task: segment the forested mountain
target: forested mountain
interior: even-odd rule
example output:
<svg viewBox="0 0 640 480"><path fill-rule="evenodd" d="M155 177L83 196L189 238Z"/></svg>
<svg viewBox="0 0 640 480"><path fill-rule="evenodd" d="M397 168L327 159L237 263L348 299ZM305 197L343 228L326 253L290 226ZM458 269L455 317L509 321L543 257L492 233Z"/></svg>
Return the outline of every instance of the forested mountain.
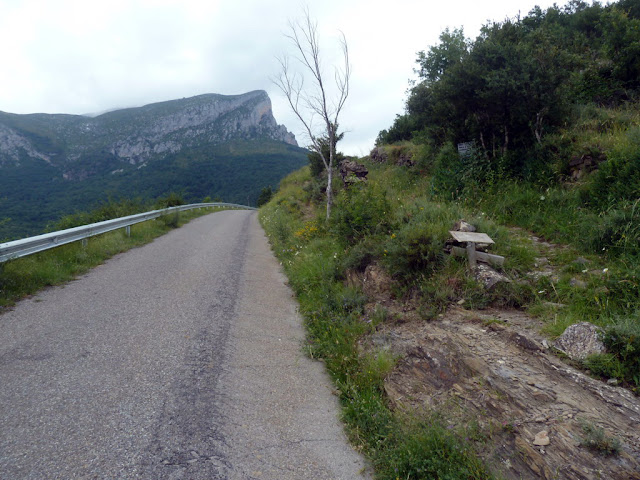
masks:
<svg viewBox="0 0 640 480"><path fill-rule="evenodd" d="M262 90L230 96L210 94L113 111L97 116L34 114L22 115L0 112L0 240L38 233L51 221L67 213L90 208L108 199L130 198L151 199L172 192L180 193L186 201L198 201L207 196L233 202L250 203L255 201L262 187L276 185L283 176L305 163L307 152L298 147L294 136L274 120L269 96Z"/></svg>
<svg viewBox="0 0 640 480"><path fill-rule="evenodd" d="M461 29L446 30L441 34L440 43L418 54L416 72L419 78L410 90L404 114L398 116L390 129L380 132L378 144L408 140L440 149L446 145L471 144L478 160L474 166L481 177L488 173L540 182L555 182L559 175L569 175L573 158L587 156L599 163L608 157L608 147L566 135L571 124L605 122L613 109L637 111L637 103L640 98L640 1L624 0L609 5L572 0L563 7L555 5L545 10L535 7L527 16L486 24L475 40L467 39ZM616 115L625 129L633 123L629 114ZM637 171L633 180L640 186ZM600 131L611 126L601 124Z"/></svg>

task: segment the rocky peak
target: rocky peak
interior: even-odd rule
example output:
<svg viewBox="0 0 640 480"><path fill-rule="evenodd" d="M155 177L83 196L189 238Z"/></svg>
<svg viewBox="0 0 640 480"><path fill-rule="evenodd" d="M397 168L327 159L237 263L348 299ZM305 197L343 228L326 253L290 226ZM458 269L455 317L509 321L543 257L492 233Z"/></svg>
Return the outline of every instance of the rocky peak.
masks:
<svg viewBox="0 0 640 480"><path fill-rule="evenodd" d="M17 115L0 113L0 165L15 164L26 158L35 159L57 164L65 169L65 178L72 179L78 164L106 158L132 164L143 164L187 149L220 144L235 140L249 140L265 138L297 146L296 138L282 125L278 125L273 115L270 98L265 91L258 90L239 95L206 94L193 97L151 104L140 107L112 111L93 117L74 115Z"/></svg>

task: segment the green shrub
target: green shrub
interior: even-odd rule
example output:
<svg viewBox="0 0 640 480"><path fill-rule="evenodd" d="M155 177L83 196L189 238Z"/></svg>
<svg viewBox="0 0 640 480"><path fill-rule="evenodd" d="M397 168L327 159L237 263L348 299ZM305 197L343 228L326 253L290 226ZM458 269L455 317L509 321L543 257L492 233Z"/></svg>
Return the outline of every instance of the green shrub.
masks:
<svg viewBox="0 0 640 480"><path fill-rule="evenodd" d="M625 137L608 152L608 160L600 164L599 168L592 176L581 192L581 197L584 202L599 210L603 211L616 206L623 202L635 201L640 191L640 127L629 128Z"/></svg>
<svg viewBox="0 0 640 480"><path fill-rule="evenodd" d="M447 142L440 150L436 156L432 180L432 192L435 196L448 199L456 199L461 193L464 187L464 166L462 160L453 144Z"/></svg>
<svg viewBox="0 0 640 480"><path fill-rule="evenodd" d="M174 192L170 192L167 196L158 198L156 202L156 207L159 209L182 205L186 204L182 194Z"/></svg>
<svg viewBox="0 0 640 480"><path fill-rule="evenodd" d="M403 441L393 448L386 451L387 458L385 462L388 466L382 473L380 478L392 480L401 479L418 480L423 479L462 480L487 479L492 477L480 460L464 441L445 427L436 418L429 421L422 422L403 433Z"/></svg>
<svg viewBox="0 0 640 480"><path fill-rule="evenodd" d="M442 266L445 260L443 249L446 236L431 225L424 223L412 222L401 227L396 234L392 234L386 242L381 262L386 269L393 277L405 280L423 276L428 277Z"/></svg>
<svg viewBox="0 0 640 480"><path fill-rule="evenodd" d="M391 224L390 220L391 208L384 191L372 185L358 182L342 192L338 198L331 219L331 229L338 237L352 244L367 235L384 232L388 230Z"/></svg>
<svg viewBox="0 0 640 480"><path fill-rule="evenodd" d="M640 314L638 312L633 316L617 320L614 324L607 327L604 334L603 341L608 351L621 363L624 374L624 379L635 384L636 388L640 386Z"/></svg>
<svg viewBox="0 0 640 480"><path fill-rule="evenodd" d="M584 435L580 441L580 445L598 452L606 456L617 455L621 449L621 443L616 437L612 437L606 434L604 430L581 418L580 423Z"/></svg>
<svg viewBox="0 0 640 480"><path fill-rule="evenodd" d="M363 272L369 264L371 264L378 255L379 245L381 242L380 236L367 236L351 247L344 254L342 261L342 267L344 271L353 270Z"/></svg>
<svg viewBox="0 0 640 480"><path fill-rule="evenodd" d="M584 361L584 365L595 375L599 377L619 379L622 380L624 377L624 366L615 354L608 353L604 353L602 354L593 354L588 356Z"/></svg>

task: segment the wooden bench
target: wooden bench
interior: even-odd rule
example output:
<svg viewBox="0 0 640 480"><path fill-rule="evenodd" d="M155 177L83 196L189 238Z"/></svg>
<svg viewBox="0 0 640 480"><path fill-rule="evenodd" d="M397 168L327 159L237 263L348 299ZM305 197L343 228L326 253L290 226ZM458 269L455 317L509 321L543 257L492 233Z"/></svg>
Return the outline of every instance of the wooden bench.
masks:
<svg viewBox="0 0 640 480"><path fill-rule="evenodd" d="M485 233L453 231L449 231L455 241L462 243L466 243L466 248L452 246L452 254L456 256L467 256L471 268L475 267L478 261L492 264L498 266L503 266L505 258L501 256L481 252L476 250L476 244L494 244L495 242Z"/></svg>

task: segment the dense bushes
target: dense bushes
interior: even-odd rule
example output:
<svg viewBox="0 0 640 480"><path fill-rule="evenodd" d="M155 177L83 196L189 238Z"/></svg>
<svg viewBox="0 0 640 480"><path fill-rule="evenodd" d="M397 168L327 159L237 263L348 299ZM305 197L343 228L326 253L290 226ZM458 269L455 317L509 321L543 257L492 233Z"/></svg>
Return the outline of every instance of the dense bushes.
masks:
<svg viewBox="0 0 640 480"><path fill-rule="evenodd" d="M391 208L384 191L360 182L341 192L336 201L336 206L331 219L331 230L339 237L352 244L365 236L388 231L391 225Z"/></svg>
<svg viewBox="0 0 640 480"><path fill-rule="evenodd" d="M48 231L62 230L78 226L90 224L143 212L151 207L148 203L144 203L140 200L122 199L117 201L111 200L104 203L92 211L84 212L80 212L62 217L61 219L49 225Z"/></svg>

